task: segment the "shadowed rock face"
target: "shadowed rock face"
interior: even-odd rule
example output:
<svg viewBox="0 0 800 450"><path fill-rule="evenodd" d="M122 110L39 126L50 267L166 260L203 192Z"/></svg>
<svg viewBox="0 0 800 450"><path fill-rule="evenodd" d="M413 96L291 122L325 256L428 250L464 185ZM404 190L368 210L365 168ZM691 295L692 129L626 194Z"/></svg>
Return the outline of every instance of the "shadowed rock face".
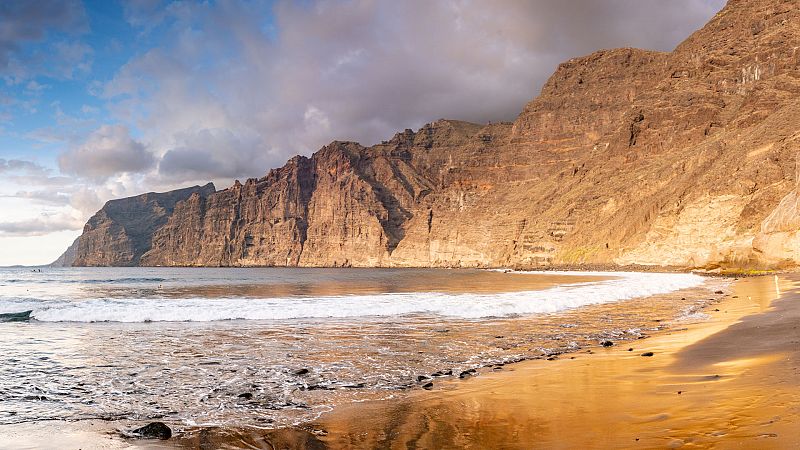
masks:
<svg viewBox="0 0 800 450"><path fill-rule="evenodd" d="M177 203L194 195L205 197L215 192L214 184L209 183L204 186L196 186L164 193L148 193L133 197L109 201L87 222L74 250L73 266L132 266L139 265L141 256L150 248L154 232L164 225L172 213Z"/></svg>
<svg viewBox="0 0 800 450"><path fill-rule="evenodd" d="M75 264L111 265L312 266L543 266L557 264L643 264L697 267L787 265L800 258L794 167L800 144L800 11L793 0L733 0L705 26L669 53L630 49L605 50L564 62L514 122L483 125L447 120L436 121L415 132L407 129L384 143L367 148L350 142L333 142L308 158L299 156L260 179L253 179L216 193L199 193L175 199L173 208L136 198L110 202L88 222Z"/></svg>

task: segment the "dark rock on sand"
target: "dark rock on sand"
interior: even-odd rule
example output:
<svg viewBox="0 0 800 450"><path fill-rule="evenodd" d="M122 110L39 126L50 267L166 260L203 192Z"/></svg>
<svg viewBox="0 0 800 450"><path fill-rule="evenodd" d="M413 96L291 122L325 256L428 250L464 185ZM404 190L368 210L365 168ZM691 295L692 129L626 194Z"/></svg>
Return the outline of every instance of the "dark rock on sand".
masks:
<svg viewBox="0 0 800 450"><path fill-rule="evenodd" d="M310 370L306 368L303 368L296 371L295 370L295 375L305 375L311 372L310 371Z"/></svg>
<svg viewBox="0 0 800 450"><path fill-rule="evenodd" d="M474 369L470 369L463 371L459 374L459 378L462 379L466 378L473 375L477 373L478 372Z"/></svg>
<svg viewBox="0 0 800 450"><path fill-rule="evenodd" d="M428 382L422 386L424 389L429 390L433 388L433 382Z"/></svg>
<svg viewBox="0 0 800 450"><path fill-rule="evenodd" d="M642 353L641 356L646 357L650 357L654 356L654 353L652 352L644 352L646 353Z"/></svg>
<svg viewBox="0 0 800 450"><path fill-rule="evenodd" d="M333 387L322 385L316 384L318 385L310 385L304 389L307 390L312 391L315 390L335 390L335 388ZM302 387L301 390L303 389Z"/></svg>
<svg viewBox="0 0 800 450"><path fill-rule="evenodd" d="M147 439L159 439L164 440L172 438L172 430L167 425L162 422L154 422L139 428L131 431L131 434L137 437Z"/></svg>
<svg viewBox="0 0 800 450"><path fill-rule="evenodd" d="M425 380L431 378L429 377L424 375L421 375L417 376L417 382L421 382Z"/></svg>
<svg viewBox="0 0 800 450"><path fill-rule="evenodd" d="M713 293L717 294L724 294L724 292L720 290L718 290Z"/></svg>
<svg viewBox="0 0 800 450"><path fill-rule="evenodd" d="M610 347L614 345L614 344L612 341L608 340L604 340L599 343L604 347Z"/></svg>
<svg viewBox="0 0 800 450"><path fill-rule="evenodd" d="M249 400L253 398L253 394L248 392L246 392L238 395L237 397L240 398L247 400Z"/></svg>

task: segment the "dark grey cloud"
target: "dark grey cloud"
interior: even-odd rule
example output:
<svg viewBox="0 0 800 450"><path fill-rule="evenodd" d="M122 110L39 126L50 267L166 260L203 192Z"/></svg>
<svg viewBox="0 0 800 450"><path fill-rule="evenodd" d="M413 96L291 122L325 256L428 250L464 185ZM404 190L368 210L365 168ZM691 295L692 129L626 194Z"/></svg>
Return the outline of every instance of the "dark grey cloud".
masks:
<svg viewBox="0 0 800 450"><path fill-rule="evenodd" d="M58 161L60 169L64 173L97 180L103 180L116 174L146 171L154 165L155 161L153 156L145 149L144 145L132 138L127 127L120 125L104 125L95 131L80 145L60 155Z"/></svg>
<svg viewBox="0 0 800 450"><path fill-rule="evenodd" d="M175 3L158 6L158 2L143 2L127 8L130 22L145 27L150 16L165 34L164 45L144 53L127 63L102 90L117 116L133 122L144 133L142 140L161 160L147 182L201 181L209 178L258 176L297 153L308 154L334 139L375 143L405 128L413 128L442 117L482 122L513 119L536 94L561 61L605 48L630 46L668 51L711 18L722 5L722 0L573 0L329 1L279 2L271 12L258 2ZM264 21L267 14L273 14L274 21Z"/></svg>
<svg viewBox="0 0 800 450"><path fill-rule="evenodd" d="M0 3L0 74L20 77L23 73L27 74L32 68L27 66L38 66L47 61L51 66L55 63L59 70L71 73L77 67L64 66L60 63L80 63L89 51L85 45L73 42L56 42L50 51L30 54L23 51L26 44L41 42L52 32L61 32L72 34L85 30L87 26L86 13L80 0L5 0Z"/></svg>
<svg viewBox="0 0 800 450"><path fill-rule="evenodd" d="M266 155L259 152L257 147L258 141L255 136L247 137L238 136L227 130L203 130L184 137L181 141L183 145L177 148L169 149L162 157L158 166L158 174L168 178L200 179L207 180L221 177L234 178L252 170L252 166L261 167L266 167L270 162Z"/></svg>

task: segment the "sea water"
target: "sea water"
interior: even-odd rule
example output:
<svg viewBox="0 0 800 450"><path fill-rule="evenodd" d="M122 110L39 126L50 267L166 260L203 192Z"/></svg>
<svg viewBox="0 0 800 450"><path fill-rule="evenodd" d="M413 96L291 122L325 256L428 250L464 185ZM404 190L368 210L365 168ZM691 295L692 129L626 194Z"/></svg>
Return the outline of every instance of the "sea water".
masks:
<svg viewBox="0 0 800 450"><path fill-rule="evenodd" d="M14 321L0 323L0 424L52 419L158 419L193 425L280 427L310 420L341 403L401 395L432 381L437 383L477 369L589 347L604 339L634 340L678 317L694 317L720 283L690 273L518 272L437 269L115 268L0 269L0 316Z"/></svg>

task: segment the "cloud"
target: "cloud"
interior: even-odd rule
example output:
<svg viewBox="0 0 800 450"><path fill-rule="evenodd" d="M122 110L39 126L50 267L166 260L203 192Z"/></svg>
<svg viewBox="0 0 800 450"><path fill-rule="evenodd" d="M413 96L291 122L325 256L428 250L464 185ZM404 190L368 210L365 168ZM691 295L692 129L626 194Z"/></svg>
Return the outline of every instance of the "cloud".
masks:
<svg viewBox="0 0 800 450"><path fill-rule="evenodd" d="M49 30L67 31L85 26L85 14L82 4L77 0L38 0L34 2L23 0L7 0L0 3L0 47L0 68L9 62L10 57L25 43L40 41L44 39Z"/></svg>
<svg viewBox="0 0 800 450"><path fill-rule="evenodd" d="M100 109L96 107L84 104L83 106L82 104L80 111L84 114L89 115L96 114L100 112Z"/></svg>
<svg viewBox="0 0 800 450"><path fill-rule="evenodd" d="M29 84L35 77L44 76L56 79L73 79L91 72L93 50L76 37L88 30L88 21L82 3L78 0L39 0L35 1L15 0L0 1L0 75L8 85L27 83L29 92L37 93L39 87L48 87L35 83Z"/></svg>
<svg viewBox="0 0 800 450"><path fill-rule="evenodd" d="M40 190L36 191L19 191L12 195L2 195L2 197L17 198L30 200L41 203L60 206L67 205L70 203L70 197L67 193L48 190Z"/></svg>
<svg viewBox="0 0 800 450"><path fill-rule="evenodd" d="M107 190L101 189L95 189L83 186L78 188L72 192L69 197L69 203L72 208L80 212L85 217L92 215L102 207L106 200L113 198L113 194ZM104 198L101 197L98 191L102 192Z"/></svg>
<svg viewBox="0 0 800 450"><path fill-rule="evenodd" d="M177 176L181 178L192 179L209 179L217 177L223 177L234 178L251 170L253 165L262 166L269 163L269 159L259 155L258 149L259 141L257 136L237 135L227 129L214 129L212 130L201 130L181 138L182 146L168 150L161 159L158 168L159 174L168 177Z"/></svg>
<svg viewBox="0 0 800 450"><path fill-rule="evenodd" d="M10 222L0 222L0 237L21 236L38 236L66 230L78 230L83 228L84 221L66 214L58 214L56 215L43 215L37 218Z"/></svg>
<svg viewBox="0 0 800 450"><path fill-rule="evenodd" d="M161 160L152 182L206 178L259 176L296 153L308 154L334 139L376 143L405 128L413 128L442 117L482 122L513 119L538 90L560 62L603 48L627 46L669 50L708 20L722 5L722 0L686 0L678 3L655 0L478 1L460 0L434 2L422 1L350 1L279 2L271 11L261 3L239 2L181 3L139 2L125 6L129 22L142 28L158 23L163 43L130 60L101 90L116 117L143 130L142 140Z"/></svg>
<svg viewBox="0 0 800 450"><path fill-rule="evenodd" d="M64 173L97 180L102 180L117 174L129 172L140 172L149 169L155 162L153 157L145 148L143 144L131 138L127 127L122 125L105 125L92 132L84 143L60 155L58 161L60 169Z"/></svg>
<svg viewBox="0 0 800 450"><path fill-rule="evenodd" d="M75 79L78 75L87 74L91 72L93 51L91 47L83 43L77 42L58 42L54 44L54 52L52 60L48 65L49 69L46 73L57 78L70 79Z"/></svg>
<svg viewBox="0 0 800 450"><path fill-rule="evenodd" d="M127 22L133 26L143 28L146 32L161 24L166 17L168 13L166 9L165 0L129 0L123 3L123 13Z"/></svg>
<svg viewBox="0 0 800 450"><path fill-rule="evenodd" d="M39 93L44 90L51 87L48 85L39 83L34 80L32 80L27 83L25 89L33 93Z"/></svg>
<svg viewBox="0 0 800 450"><path fill-rule="evenodd" d="M46 176L49 172L49 170L38 164L32 161L15 159L8 160L0 158L0 174L11 173L22 173L37 176Z"/></svg>

